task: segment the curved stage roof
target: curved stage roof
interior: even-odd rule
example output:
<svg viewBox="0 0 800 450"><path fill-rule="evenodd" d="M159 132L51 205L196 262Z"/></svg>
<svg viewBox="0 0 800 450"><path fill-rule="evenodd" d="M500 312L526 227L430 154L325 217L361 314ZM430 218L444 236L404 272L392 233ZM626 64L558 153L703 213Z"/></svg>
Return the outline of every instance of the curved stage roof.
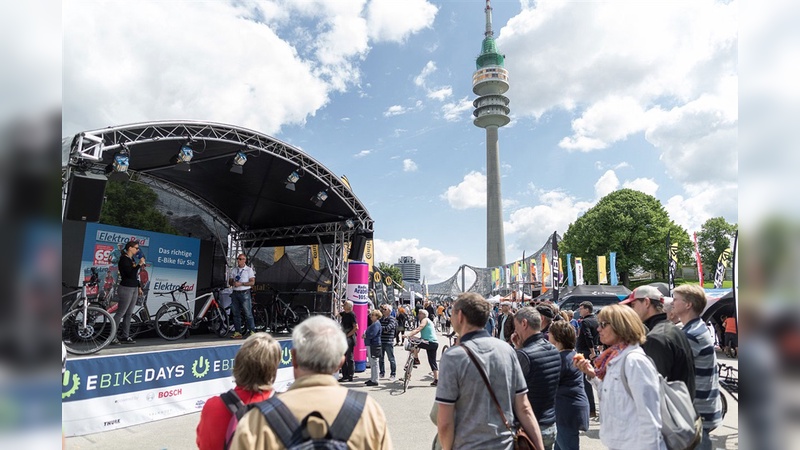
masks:
<svg viewBox="0 0 800 450"><path fill-rule="evenodd" d="M65 173L104 172L121 149L128 148L131 179L175 194L196 204L233 229L235 238L254 246L302 245L335 242L335 232L344 232L347 236L357 233L372 237L373 222L364 206L342 180L323 165L299 149L268 136L248 129L210 122L167 121L132 124L88 131L63 139L62 169L68 169ZM176 154L189 141L194 154L189 171L176 170ZM246 152L247 160L240 175L230 171L232 159L240 151ZM293 190L286 189L287 178L294 170L301 175ZM322 191L328 195L320 205L317 196Z"/></svg>

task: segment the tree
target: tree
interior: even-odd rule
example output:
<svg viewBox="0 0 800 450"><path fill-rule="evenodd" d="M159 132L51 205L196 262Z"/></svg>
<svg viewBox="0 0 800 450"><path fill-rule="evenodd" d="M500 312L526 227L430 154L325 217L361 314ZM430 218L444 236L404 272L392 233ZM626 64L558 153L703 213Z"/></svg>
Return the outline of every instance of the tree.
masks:
<svg viewBox="0 0 800 450"><path fill-rule="evenodd" d="M666 238L669 231L672 243L678 243L679 253L679 265L688 261L691 247L689 237L685 230L672 221L659 201L652 196L630 189L623 189L611 193L604 197L593 207L569 226L560 245L559 252L562 256L572 252L573 257L583 257L584 279L591 284L597 284L597 256L607 255L612 251L617 253L616 267L621 284L629 286L631 273L636 269L665 274L667 266Z"/></svg>
<svg viewBox="0 0 800 450"><path fill-rule="evenodd" d="M732 239L737 229L737 225L729 223L722 217L709 218L701 227L701 230L697 233L698 245L700 251L703 264L703 273L713 275L715 272L718 258L724 251L730 247Z"/></svg>
<svg viewBox="0 0 800 450"><path fill-rule="evenodd" d="M379 262L378 267L384 274L390 276L394 282L396 282L402 289L403 285L402 273L399 268L387 263L383 262Z"/></svg>
<svg viewBox="0 0 800 450"><path fill-rule="evenodd" d="M109 180L106 187L105 195L106 199L101 210L100 223L169 234L178 234L177 230L169 224L167 217L156 209L157 194L148 186L130 181L123 181Z"/></svg>

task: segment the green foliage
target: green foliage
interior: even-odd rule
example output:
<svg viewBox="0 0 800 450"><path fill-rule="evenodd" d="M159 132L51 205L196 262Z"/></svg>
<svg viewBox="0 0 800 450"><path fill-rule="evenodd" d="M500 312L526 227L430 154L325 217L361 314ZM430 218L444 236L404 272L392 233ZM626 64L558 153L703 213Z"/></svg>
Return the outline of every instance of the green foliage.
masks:
<svg viewBox="0 0 800 450"><path fill-rule="evenodd" d="M139 183L110 180L107 184L105 193L106 199L102 207L100 219L101 223L149 231L171 234L178 234L177 230L169 224L167 217L155 208L157 197L156 193L149 187Z"/></svg>
<svg viewBox="0 0 800 450"><path fill-rule="evenodd" d="M671 242L679 244L679 266L691 258L691 247L689 237L685 230L672 221L659 201L652 196L630 189L623 189L611 193L603 198L592 208L570 225L559 248L561 256L571 252L574 257L583 257L584 280L590 284L597 284L597 256L607 255L613 251L618 252L616 265L621 285L629 285L629 278L634 268L659 273L666 277L667 259L666 237L669 231Z"/></svg>
<svg viewBox="0 0 800 450"><path fill-rule="evenodd" d="M378 267L385 275L389 275L392 279L392 280L398 284L402 287L403 285L402 273L400 269L390 264L383 262L379 262Z"/></svg>
<svg viewBox="0 0 800 450"><path fill-rule="evenodd" d="M704 274L710 274L712 277L715 272L718 259L721 254L731 246L732 239L737 229L737 225L728 223L724 218L721 217L709 218L701 227L701 231L697 232L698 244L702 259Z"/></svg>

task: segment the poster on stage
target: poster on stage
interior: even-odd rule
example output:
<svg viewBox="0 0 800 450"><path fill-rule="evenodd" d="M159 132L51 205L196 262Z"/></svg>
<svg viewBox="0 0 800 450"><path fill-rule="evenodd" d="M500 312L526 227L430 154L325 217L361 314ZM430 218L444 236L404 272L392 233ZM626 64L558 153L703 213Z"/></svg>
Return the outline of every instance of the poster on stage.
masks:
<svg viewBox="0 0 800 450"><path fill-rule="evenodd" d="M139 270L139 280L144 293L136 302L141 305L147 299L150 311L155 311L165 302L173 300L170 296L152 296L153 292L172 291L185 282L188 289L188 299L193 300L196 293L195 288L199 263L200 240L198 239L95 223L88 223L86 227L78 284L89 280L93 270L97 272L100 280L97 286L87 291L88 297L93 301L108 301L112 312L115 305L114 299L119 280L118 273L118 265L120 258L124 257L124 248L126 243L136 239L147 264Z"/></svg>

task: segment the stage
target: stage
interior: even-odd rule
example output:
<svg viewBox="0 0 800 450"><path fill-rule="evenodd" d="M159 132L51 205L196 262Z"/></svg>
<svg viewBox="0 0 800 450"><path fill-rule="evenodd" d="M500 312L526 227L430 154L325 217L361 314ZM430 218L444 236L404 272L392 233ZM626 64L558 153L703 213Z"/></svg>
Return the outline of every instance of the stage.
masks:
<svg viewBox="0 0 800 450"><path fill-rule="evenodd" d="M62 422L66 436L77 436L131 426L199 411L207 399L234 387L232 369L235 355L243 341L198 334L175 341L167 341L160 338L137 338L137 344L110 346L93 355L84 356L68 355L66 370L62 379ZM284 391L294 381L291 363L291 339L289 334L275 334L281 346L281 359L275 384L276 391Z"/></svg>

